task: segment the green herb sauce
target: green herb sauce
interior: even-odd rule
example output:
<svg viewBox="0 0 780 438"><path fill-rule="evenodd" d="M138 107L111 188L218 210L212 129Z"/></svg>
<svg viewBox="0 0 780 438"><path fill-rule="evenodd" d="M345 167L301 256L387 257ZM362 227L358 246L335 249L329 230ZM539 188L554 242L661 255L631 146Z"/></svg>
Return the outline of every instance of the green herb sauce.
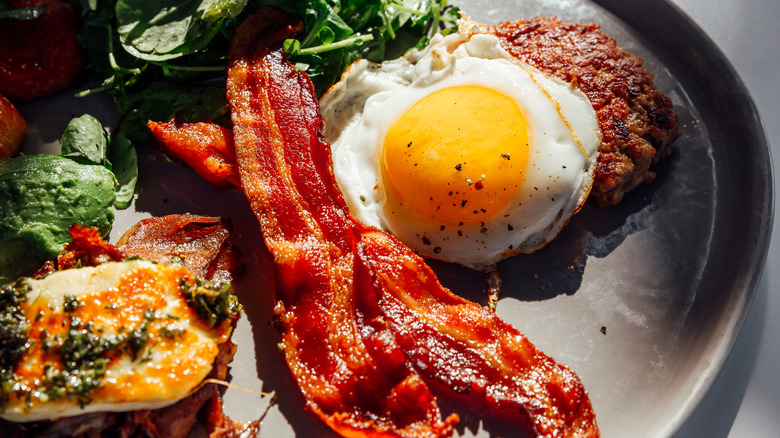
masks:
<svg viewBox="0 0 780 438"><path fill-rule="evenodd" d="M216 327L222 322L233 317L237 313L242 309L236 297L232 292L232 286L228 283L210 282L212 281L204 280L198 278L192 286L184 279L180 280L180 286L185 298L189 305L195 309L200 319L207 323L211 327Z"/></svg>

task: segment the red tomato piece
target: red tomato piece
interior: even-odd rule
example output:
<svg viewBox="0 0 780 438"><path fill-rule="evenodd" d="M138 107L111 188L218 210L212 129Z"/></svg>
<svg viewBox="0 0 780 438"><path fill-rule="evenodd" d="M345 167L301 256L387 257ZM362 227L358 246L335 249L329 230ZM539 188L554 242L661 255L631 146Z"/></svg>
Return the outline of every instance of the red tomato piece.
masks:
<svg viewBox="0 0 780 438"><path fill-rule="evenodd" d="M32 20L0 19L0 93L12 100L29 100L54 94L67 88L75 79L83 67L84 59L83 51L77 40L79 18L71 5L55 0L28 0L11 2L12 8L16 9L39 6L47 6L46 12Z"/></svg>

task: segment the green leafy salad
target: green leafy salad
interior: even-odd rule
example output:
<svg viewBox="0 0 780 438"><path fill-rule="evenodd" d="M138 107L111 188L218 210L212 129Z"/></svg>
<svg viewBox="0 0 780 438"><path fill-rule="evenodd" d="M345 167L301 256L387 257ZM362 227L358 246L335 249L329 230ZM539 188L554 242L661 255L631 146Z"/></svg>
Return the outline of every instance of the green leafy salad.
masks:
<svg viewBox="0 0 780 438"><path fill-rule="evenodd" d="M229 124L225 94L227 51L232 34L245 17L263 6L274 5L301 19L305 30L298 38L284 42L288 59L312 79L318 96L328 89L351 63L361 58L377 62L399 56L411 48L424 46L434 33L452 31L459 16L457 8L446 6L447 0L255 0L205 0L197 1L160 0L156 1L128 0L103 1L89 0L83 10L84 28L80 36L81 43L89 52L96 74L104 78L101 86L80 93L108 92L114 95L117 107L124 117L118 129L133 141L145 141L149 135L145 125L147 120L166 121L175 116L188 121L210 119L219 123Z"/></svg>
<svg viewBox="0 0 780 438"><path fill-rule="evenodd" d="M61 137L62 149L60 156L26 155L0 162L0 195L4 201L0 207L0 283L31 274L47 260L53 260L69 237L67 229L73 222L96 227L107 234L115 217L112 208L127 208L132 201L138 174L135 146L152 142L146 121L167 121L175 117L188 121L210 120L230 126L226 93L227 50L234 31L244 18L264 6L273 5L300 19L305 29L299 36L283 43L289 60L310 77L319 96L333 84L353 61L362 58L377 62L400 56L409 49L424 46L436 32L448 33L454 30L460 12L443 0L115 0L72 0L83 18L78 40L88 54L87 75L97 79L97 86L79 91L77 97L106 92L111 94L122 119L110 136L96 118L86 115L73 119ZM18 19L30 19L44 11L29 9L12 13Z"/></svg>

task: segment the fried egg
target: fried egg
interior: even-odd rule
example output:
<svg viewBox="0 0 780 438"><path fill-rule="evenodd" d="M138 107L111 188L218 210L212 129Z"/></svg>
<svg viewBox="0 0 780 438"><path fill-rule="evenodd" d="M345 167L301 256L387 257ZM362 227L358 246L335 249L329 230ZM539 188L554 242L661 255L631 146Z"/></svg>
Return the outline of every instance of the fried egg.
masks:
<svg viewBox="0 0 780 438"><path fill-rule="evenodd" d="M493 35L460 33L444 36L436 35L425 49L414 51L401 58L377 64L362 60L353 64L338 82L320 100L326 140L331 143L335 176L353 215L365 224L388 231L421 255L481 270L515 254L533 252L550 242L584 202L590 191L601 137L594 109L585 95L572 85L552 78L507 54Z"/></svg>
<svg viewBox="0 0 780 438"><path fill-rule="evenodd" d="M114 412L162 408L187 397L210 373L220 345L228 340L232 331L231 320L213 325L201 319L195 307L187 298L186 286L195 279L186 267L168 266L138 259L54 272L42 279L23 279L15 284L3 286L2 296L8 303L13 294L19 302L2 310L4 321L16 324L5 328L7 333L24 333L27 339L22 352L4 377L3 401L0 405L0 418L15 422L27 422L99 412Z"/></svg>

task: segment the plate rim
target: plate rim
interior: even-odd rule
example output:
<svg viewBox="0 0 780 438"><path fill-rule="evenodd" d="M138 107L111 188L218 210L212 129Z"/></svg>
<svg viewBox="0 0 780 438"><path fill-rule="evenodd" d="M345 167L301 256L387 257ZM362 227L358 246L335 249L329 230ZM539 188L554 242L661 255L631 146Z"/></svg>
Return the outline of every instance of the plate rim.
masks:
<svg viewBox="0 0 780 438"><path fill-rule="evenodd" d="M662 64L669 68L671 60L676 70L683 71L694 62L689 56L692 51L705 57L708 65L715 65L724 83L720 84L728 93L713 89L704 81L698 82L699 94L708 103L716 96L726 100L725 104L733 103L741 109L747 123L742 126L742 131L749 135L749 140L744 143L750 150L754 166L742 175L754 175L748 197L759 208L754 210L747 233L754 244L747 260L743 260L735 282L742 286L736 291L743 298L737 308L731 311L735 321L728 332L720 335L719 347L710 364L696 384L677 415L672 417L666 429L666 436L677 436L683 427L709 391L732 350L754 299L764 271L770 245L774 218L774 174L771 149L763 122L757 107L746 86L733 65L717 45L695 21L677 5L668 0L649 0L641 2L627 2L620 0L591 0L596 4L612 14L647 40L653 53L661 59ZM684 44L675 43L675 36L680 33L658 31L652 17L660 16L670 19L662 25L663 29L685 29L689 37ZM690 92L691 79L677 77L686 92Z"/></svg>
<svg viewBox="0 0 780 438"><path fill-rule="evenodd" d="M739 101L739 107L747 116L748 123L743 127L745 132L750 134L749 148L757 154L753 157L756 164L764 164L756 167L755 179L758 183L752 187L752 196L747 196L760 207L752 216L749 234L754 245L750 247L749 259L744 260L742 266L750 268L739 270L740 278L734 280L741 285L739 307L726 314L733 322L728 331L718 336L718 348L707 367L700 367L705 373L695 383L694 388L686 397L681 409L662 429L668 437L678 434L709 391L732 350L756 294L764 269L770 246L774 214L774 179L770 144L757 108L745 85L733 66L717 45L706 34L683 10L669 0L648 0L641 2L627 2L623 0L586 0L610 13L641 37L643 42L661 61L664 66L669 66L668 61L673 60L675 71L684 70L684 66L691 61L680 59L675 55L685 49L670 43L675 38L667 32L652 32L653 26L651 17L661 15L669 17L671 22L664 24L669 27L679 26L687 30L693 38L685 46L698 48L710 58L724 74L723 78L727 81L732 97ZM687 92L691 78L678 78ZM667 51L663 48L671 47L679 52Z"/></svg>

